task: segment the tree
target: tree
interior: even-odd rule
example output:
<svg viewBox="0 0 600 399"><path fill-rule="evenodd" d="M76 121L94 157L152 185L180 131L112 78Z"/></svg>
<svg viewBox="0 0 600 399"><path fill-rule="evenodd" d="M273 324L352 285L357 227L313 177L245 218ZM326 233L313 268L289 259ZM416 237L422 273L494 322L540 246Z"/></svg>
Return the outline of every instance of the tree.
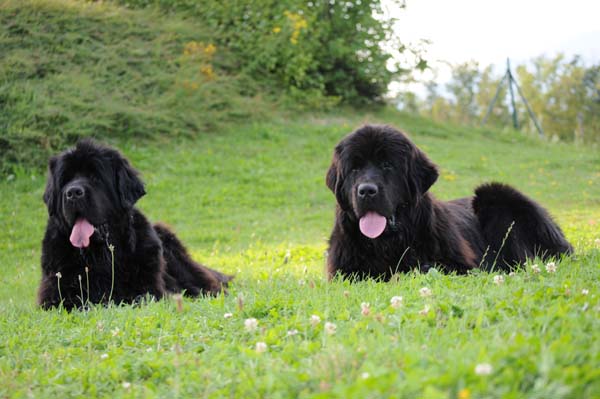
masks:
<svg viewBox="0 0 600 399"><path fill-rule="evenodd" d="M471 61L453 66L452 71L452 80L446 84L446 88L451 95L451 102L453 106L453 111L452 120L459 123L472 123L477 119L478 113L477 105L475 99L476 94L480 78L480 74L477 62Z"/></svg>

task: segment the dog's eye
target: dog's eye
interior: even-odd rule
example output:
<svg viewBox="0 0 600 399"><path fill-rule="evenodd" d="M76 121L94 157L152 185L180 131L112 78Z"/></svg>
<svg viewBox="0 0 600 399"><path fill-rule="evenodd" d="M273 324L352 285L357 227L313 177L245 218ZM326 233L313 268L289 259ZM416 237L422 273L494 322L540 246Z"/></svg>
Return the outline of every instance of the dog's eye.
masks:
<svg viewBox="0 0 600 399"><path fill-rule="evenodd" d="M394 168L393 167L392 163L388 162L383 162L381 165L382 169L386 170L390 170Z"/></svg>

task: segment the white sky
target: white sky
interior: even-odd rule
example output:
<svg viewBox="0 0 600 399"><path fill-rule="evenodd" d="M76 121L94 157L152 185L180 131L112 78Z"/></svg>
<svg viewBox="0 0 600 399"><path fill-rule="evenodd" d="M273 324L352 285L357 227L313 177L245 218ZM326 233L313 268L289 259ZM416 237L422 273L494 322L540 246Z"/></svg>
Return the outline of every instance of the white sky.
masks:
<svg viewBox="0 0 600 399"><path fill-rule="evenodd" d="M587 65L600 62L600 0L406 0L407 4L406 8L401 10L388 4L388 11L400 19L397 30L403 42L415 42L421 39L427 39L432 42L427 48L427 60L441 60L456 63L471 60L479 61L480 65L496 64L503 68L507 56L515 63L520 63L542 54L551 56L559 52L582 55ZM442 82L448 79L448 72L442 69L437 79Z"/></svg>

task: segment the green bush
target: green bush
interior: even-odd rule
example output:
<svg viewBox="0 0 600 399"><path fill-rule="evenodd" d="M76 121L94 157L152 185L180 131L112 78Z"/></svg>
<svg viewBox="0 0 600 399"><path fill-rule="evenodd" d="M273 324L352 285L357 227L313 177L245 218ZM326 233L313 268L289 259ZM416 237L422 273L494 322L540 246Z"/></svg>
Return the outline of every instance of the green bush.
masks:
<svg viewBox="0 0 600 399"><path fill-rule="evenodd" d="M394 74L385 66L392 57L381 48L380 43L392 35L391 21L375 18L375 14L381 14L380 0L350 0L341 2L328 0L301 1L297 0L251 0L233 1L207 0L200 2L193 0L117 0L122 4L132 7L157 7L163 10L176 11L191 16L209 29L218 45L226 48L235 55L235 63L229 66L236 71L242 71L258 81L273 81L300 99L311 97L344 102L356 105L380 101Z"/></svg>

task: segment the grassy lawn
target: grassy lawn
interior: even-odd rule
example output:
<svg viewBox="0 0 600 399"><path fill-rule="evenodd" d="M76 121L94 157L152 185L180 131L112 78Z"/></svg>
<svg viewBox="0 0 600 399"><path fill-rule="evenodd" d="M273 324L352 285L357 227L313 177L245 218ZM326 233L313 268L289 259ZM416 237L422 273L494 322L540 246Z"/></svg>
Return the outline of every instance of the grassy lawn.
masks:
<svg viewBox="0 0 600 399"><path fill-rule="evenodd" d="M0 279L0 397L254 397L559 398L593 398L600 394L600 247L594 245L600 221L600 160L596 150L543 142L508 132L442 126L388 110L375 114L352 115L344 113L247 125L190 139L144 144L116 139L111 144L118 146L142 173L149 193L138 204L149 218L170 223L199 261L237 275L228 297L184 301L181 312L172 299L136 307L98 307L86 312L41 311L35 307L40 251L46 211L41 200L45 176L25 170L0 183L0 263L3 269ZM533 272L530 266L496 285L493 275L447 276L434 273L401 275L391 283L324 281L324 250L333 219L334 198L323 182L335 142L364 121L389 123L405 129L441 168L443 174L432 190L442 200L470 194L477 184L490 180L506 181L527 192L551 210L576 248L577 256L560 261L556 273ZM258 328L249 332L243 325L247 318L257 318ZM392 296L403 296L402 306L395 308L390 303ZM325 322L335 323L335 334L328 334ZM431 288L432 296L421 297L421 287ZM255 349L259 341L268 345L262 354ZM362 302L370 303L368 311L361 312ZM312 314L321 318L318 324L311 323Z"/></svg>

